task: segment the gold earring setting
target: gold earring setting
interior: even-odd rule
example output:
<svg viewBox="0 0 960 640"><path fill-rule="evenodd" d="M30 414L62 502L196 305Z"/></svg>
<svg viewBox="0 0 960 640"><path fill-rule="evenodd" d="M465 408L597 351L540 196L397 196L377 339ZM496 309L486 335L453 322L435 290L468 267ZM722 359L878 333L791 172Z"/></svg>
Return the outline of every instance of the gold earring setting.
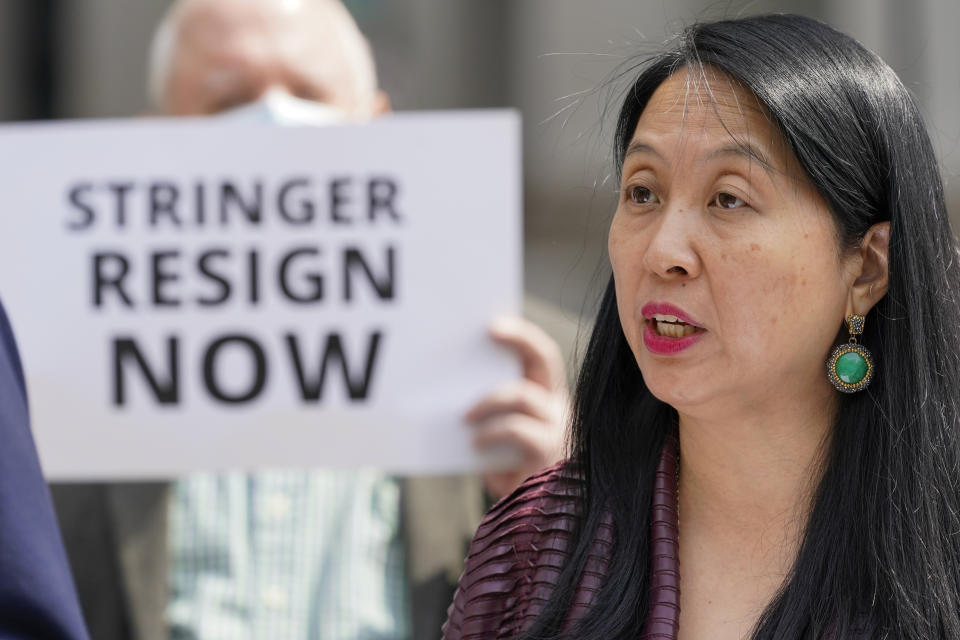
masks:
<svg viewBox="0 0 960 640"><path fill-rule="evenodd" d="M828 379L838 391L845 393L853 393L864 390L871 382L873 375L874 365L871 353L866 347L857 342L857 337L863 333L865 316L855 314L847 317L846 320L850 336L848 343L838 346L833 352L827 362Z"/></svg>

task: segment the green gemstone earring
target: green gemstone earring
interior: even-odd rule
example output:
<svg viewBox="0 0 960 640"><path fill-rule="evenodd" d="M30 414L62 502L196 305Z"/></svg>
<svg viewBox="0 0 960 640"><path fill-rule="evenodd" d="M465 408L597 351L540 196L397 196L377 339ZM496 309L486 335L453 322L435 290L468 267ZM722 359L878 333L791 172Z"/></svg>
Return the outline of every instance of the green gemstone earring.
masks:
<svg viewBox="0 0 960 640"><path fill-rule="evenodd" d="M833 352L827 362L828 377L830 381L837 390L846 393L852 393L861 391L867 387L872 380L874 365L870 351L864 345L857 343L857 337L863 333L865 317L860 315L850 315L846 319L850 336L848 343L838 346Z"/></svg>

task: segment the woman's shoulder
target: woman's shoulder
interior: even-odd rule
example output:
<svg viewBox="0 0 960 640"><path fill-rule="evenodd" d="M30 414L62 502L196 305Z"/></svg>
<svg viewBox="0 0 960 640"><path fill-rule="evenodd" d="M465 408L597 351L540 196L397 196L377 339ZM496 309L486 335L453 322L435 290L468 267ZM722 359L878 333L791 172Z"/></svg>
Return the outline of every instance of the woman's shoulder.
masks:
<svg viewBox="0 0 960 640"><path fill-rule="evenodd" d="M566 561L571 537L581 510L582 480L571 463L560 463L533 476L492 507L481 522L471 546L454 600L448 611L448 619L444 627L444 638L471 638L512 637L528 626L540 613ZM586 573L595 573L589 566Z"/></svg>
<svg viewBox="0 0 960 640"><path fill-rule="evenodd" d="M573 518L578 511L582 489L582 483L579 475L572 463L565 461L544 469L528 478L512 492L494 504L484 517L477 531L475 542L506 525L513 530L512 524L527 529L536 521L549 520L555 518Z"/></svg>

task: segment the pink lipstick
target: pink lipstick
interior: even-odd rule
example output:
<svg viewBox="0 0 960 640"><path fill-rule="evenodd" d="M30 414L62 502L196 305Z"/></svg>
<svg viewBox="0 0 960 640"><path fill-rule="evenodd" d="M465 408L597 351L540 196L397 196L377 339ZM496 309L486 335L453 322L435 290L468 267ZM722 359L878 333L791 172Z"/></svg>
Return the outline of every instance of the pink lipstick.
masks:
<svg viewBox="0 0 960 640"><path fill-rule="evenodd" d="M697 342L705 334L705 329L695 320L680 308L665 302L647 303L640 311L644 319L643 341L648 350L655 355L672 355L682 352Z"/></svg>

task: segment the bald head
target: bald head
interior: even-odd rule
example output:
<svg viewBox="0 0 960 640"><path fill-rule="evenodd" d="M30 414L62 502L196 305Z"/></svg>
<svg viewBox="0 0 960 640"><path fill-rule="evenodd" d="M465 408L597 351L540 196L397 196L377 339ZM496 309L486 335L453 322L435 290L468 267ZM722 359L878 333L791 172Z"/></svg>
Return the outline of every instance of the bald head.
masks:
<svg viewBox="0 0 960 640"><path fill-rule="evenodd" d="M383 97L378 93L373 61L369 46L340 0L178 0L173 5L156 33L151 52L150 87L152 100L159 112L170 115L199 115L215 113L253 101L271 89L282 89L295 96L335 106L355 117L368 117L383 109Z"/></svg>

